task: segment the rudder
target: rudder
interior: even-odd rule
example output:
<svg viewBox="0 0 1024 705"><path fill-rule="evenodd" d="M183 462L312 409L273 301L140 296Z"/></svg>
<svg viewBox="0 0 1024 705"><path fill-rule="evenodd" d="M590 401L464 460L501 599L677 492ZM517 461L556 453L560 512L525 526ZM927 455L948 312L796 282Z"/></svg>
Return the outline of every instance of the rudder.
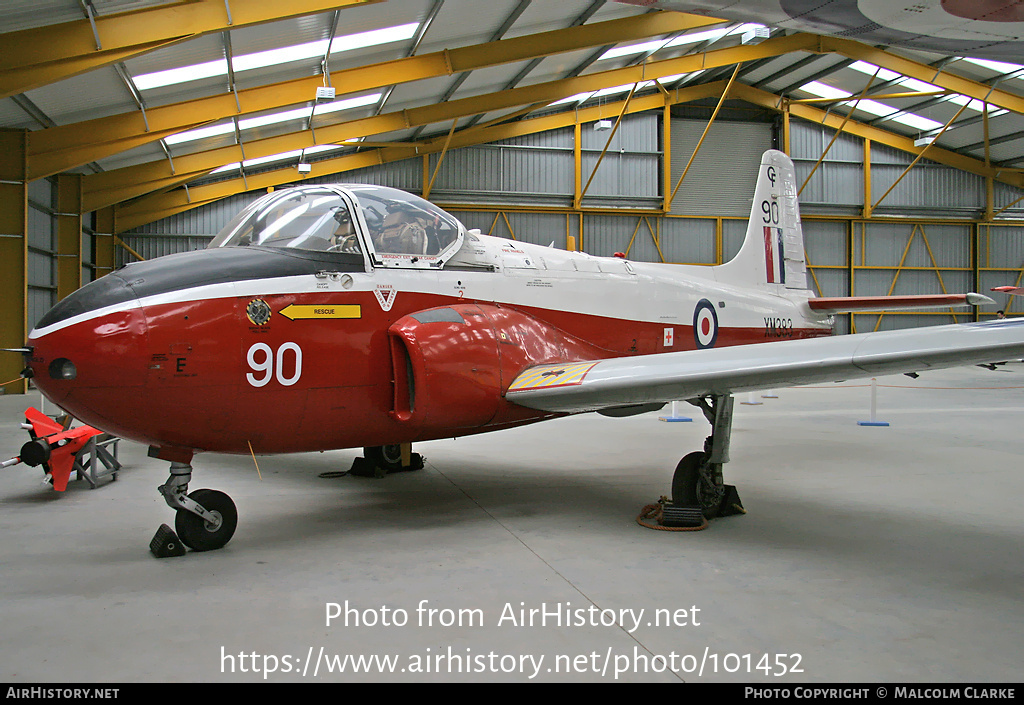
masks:
<svg viewBox="0 0 1024 705"><path fill-rule="evenodd" d="M805 253L793 163L787 155L777 150L767 150L762 156L745 238L740 250L733 259L717 268L716 278L724 282L749 286L763 286L783 294L788 290L805 290L807 286Z"/></svg>

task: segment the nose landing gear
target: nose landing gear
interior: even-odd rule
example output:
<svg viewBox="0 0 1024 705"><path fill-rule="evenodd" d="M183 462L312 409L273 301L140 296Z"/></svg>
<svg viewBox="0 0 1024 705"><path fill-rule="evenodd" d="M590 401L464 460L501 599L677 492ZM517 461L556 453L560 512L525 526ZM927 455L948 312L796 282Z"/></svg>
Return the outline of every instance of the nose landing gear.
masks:
<svg viewBox="0 0 1024 705"><path fill-rule="evenodd" d="M171 508L176 510L175 527L182 543L195 551L206 551L218 549L226 545L233 535L237 524L237 511L233 502L227 494L216 490L200 489L186 495L193 468L186 463L172 462L169 479L157 489ZM158 531L150 548L159 557L165 557L152 547L156 544L166 547L172 542L173 532L165 525ZM174 550L165 555L182 555L183 551Z"/></svg>

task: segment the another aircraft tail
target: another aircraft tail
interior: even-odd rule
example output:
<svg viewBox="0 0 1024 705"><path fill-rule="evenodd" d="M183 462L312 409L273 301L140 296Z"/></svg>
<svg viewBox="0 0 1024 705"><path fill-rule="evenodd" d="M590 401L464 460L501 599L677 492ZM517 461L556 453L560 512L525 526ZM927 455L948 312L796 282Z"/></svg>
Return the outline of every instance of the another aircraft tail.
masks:
<svg viewBox="0 0 1024 705"><path fill-rule="evenodd" d="M759 169L746 235L740 250L733 259L717 268L716 277L719 281L748 286L752 285L776 290L778 294L785 295L788 290L807 290L806 261L793 163L787 155L777 150L768 150L763 155Z"/></svg>

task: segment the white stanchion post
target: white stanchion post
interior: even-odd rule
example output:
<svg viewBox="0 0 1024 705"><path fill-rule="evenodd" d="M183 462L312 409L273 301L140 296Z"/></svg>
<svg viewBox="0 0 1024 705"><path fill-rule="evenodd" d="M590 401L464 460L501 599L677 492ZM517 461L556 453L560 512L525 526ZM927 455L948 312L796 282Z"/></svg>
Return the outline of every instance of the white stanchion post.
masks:
<svg viewBox="0 0 1024 705"><path fill-rule="evenodd" d="M871 384L870 417L870 421L858 421L858 425L865 426L887 426L891 425L887 422L877 420L877 379L872 377Z"/></svg>
<svg viewBox="0 0 1024 705"><path fill-rule="evenodd" d="M692 422L692 417L681 416L678 412L677 407L678 401L671 401L671 412L669 416L660 416L658 420L669 422Z"/></svg>

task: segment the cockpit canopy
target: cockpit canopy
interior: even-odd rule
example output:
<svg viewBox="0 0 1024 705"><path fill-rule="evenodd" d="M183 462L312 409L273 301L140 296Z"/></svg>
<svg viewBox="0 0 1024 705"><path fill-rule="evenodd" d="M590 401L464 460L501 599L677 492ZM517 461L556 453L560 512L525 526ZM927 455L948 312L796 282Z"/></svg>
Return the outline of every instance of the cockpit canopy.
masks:
<svg viewBox="0 0 1024 705"><path fill-rule="evenodd" d="M271 193L255 201L236 215L208 247L259 246L319 252L357 254L367 252L378 266L403 266L438 267L457 250L463 240L465 229L457 219L424 199L401 190L379 186L349 184L340 186L314 185L297 187Z"/></svg>

